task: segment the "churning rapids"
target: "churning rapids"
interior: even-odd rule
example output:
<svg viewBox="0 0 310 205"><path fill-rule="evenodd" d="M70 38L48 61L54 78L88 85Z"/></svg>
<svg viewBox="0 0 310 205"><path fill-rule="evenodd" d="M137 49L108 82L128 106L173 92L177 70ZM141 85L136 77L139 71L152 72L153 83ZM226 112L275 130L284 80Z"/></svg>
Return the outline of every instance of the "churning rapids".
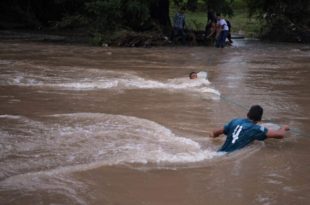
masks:
<svg viewBox="0 0 310 205"><path fill-rule="evenodd" d="M257 42L235 41L235 47L220 50L202 47L150 48L97 48L80 46L2 41L0 47L0 204L195 204L227 204L232 198L223 199L220 194L227 192L232 185L237 198L233 199L235 204L297 204L306 204L309 200L309 142L310 97L309 92L309 47L295 44L264 44ZM265 109L266 125L288 124L292 129L287 138L280 141L268 140L263 143L255 143L247 148L229 155L220 154L216 151L225 138L215 140L208 137L211 130L222 125L232 117L243 117L251 104L261 104ZM208 79L188 80L189 71L208 71ZM172 191L156 189L151 193L149 189L170 184ZM256 188L250 189L254 177ZM142 179L142 185L134 183ZM136 194L142 192L146 198ZM176 196L173 200L168 196Z"/></svg>

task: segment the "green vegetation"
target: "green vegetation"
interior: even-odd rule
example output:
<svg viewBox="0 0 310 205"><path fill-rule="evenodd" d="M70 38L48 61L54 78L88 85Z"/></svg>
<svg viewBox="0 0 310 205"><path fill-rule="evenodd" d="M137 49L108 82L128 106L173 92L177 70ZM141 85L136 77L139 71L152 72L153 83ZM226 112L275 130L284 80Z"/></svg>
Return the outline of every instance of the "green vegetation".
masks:
<svg viewBox="0 0 310 205"><path fill-rule="evenodd" d="M287 0L283 1L275 0L262 0L258 1L254 0L245 0L250 16L253 16L265 22L263 26L263 30L262 37L270 40L279 41L309 42L310 34L310 0Z"/></svg>
<svg viewBox="0 0 310 205"><path fill-rule="evenodd" d="M92 38L91 43L100 45L103 42L110 41L116 37L125 37L129 39L137 33L144 35L143 38L150 36L155 36L149 33L157 33L156 36L165 35L169 35L171 31L171 21L177 10L181 7L186 7L186 23L187 29L194 30L204 30L206 25L207 17L207 11L213 11L220 12L232 23L232 32L242 34L249 37L258 37L262 36L269 39L277 41L286 41L309 42L310 36L310 13L309 0L288 0L284 1L274 0L166 0L133 0L129 1L125 0L51 0L47 1L37 0L2 0L0 3L0 29L11 29L19 28L35 30L54 31L59 31L82 32Z"/></svg>
<svg viewBox="0 0 310 205"><path fill-rule="evenodd" d="M229 19L232 25L232 32L235 33L241 34L247 36L245 37L255 38L259 37L261 30L261 25L262 25L260 20L250 17L248 15L246 10L235 10L235 15Z"/></svg>

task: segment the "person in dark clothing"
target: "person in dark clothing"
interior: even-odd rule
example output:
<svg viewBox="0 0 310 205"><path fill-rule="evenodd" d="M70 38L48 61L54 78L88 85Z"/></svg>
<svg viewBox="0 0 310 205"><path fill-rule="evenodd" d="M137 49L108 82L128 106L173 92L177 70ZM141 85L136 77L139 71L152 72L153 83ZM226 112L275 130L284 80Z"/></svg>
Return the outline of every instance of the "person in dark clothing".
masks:
<svg viewBox="0 0 310 205"><path fill-rule="evenodd" d="M217 31L217 22L215 21L208 23L205 28L205 39L211 44L209 45L213 45L216 39Z"/></svg>
<svg viewBox="0 0 310 205"><path fill-rule="evenodd" d="M178 11L174 17L173 22L173 30L171 35L171 39L175 44L176 38L176 37L180 36L182 41L183 46L185 44L186 36L185 31L184 33L185 23L185 17L184 12L185 14L185 8L181 8L180 11Z"/></svg>
<svg viewBox="0 0 310 205"><path fill-rule="evenodd" d="M212 22L216 22L217 20L217 18L215 12L212 10L208 10L207 15L208 16L207 23L208 24Z"/></svg>
<svg viewBox="0 0 310 205"><path fill-rule="evenodd" d="M231 35L231 24L229 20L227 19L225 19L226 22L228 27L228 31L227 38L230 44L232 44L233 43Z"/></svg>

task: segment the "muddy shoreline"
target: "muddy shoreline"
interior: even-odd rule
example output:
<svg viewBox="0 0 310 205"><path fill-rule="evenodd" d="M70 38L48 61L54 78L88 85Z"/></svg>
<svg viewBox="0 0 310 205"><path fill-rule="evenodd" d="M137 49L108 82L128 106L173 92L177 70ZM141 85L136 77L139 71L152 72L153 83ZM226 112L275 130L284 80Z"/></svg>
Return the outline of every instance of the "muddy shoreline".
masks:
<svg viewBox="0 0 310 205"><path fill-rule="evenodd" d="M146 48L155 46L213 46L212 41L205 39L203 31L187 31L187 35L186 44L182 45L180 41L172 42L170 39L170 37L159 32L144 32L140 33L127 31L122 31L116 34L114 34L108 37L107 38L108 34L102 35L91 35L84 32L72 31L71 32L67 31L44 31L22 30L0 30L0 40L10 40L19 41L17 40L32 42L42 42L62 44L90 45L96 46L107 47L111 46L114 47L146 47ZM242 35L234 34L232 36L233 39L242 39L246 38Z"/></svg>
<svg viewBox="0 0 310 205"><path fill-rule="evenodd" d="M19 40L33 42L43 42L60 43L67 44L65 43L80 44L87 44L89 38L84 34L61 33L51 32L34 31L26 30L0 30L0 39L5 40Z"/></svg>

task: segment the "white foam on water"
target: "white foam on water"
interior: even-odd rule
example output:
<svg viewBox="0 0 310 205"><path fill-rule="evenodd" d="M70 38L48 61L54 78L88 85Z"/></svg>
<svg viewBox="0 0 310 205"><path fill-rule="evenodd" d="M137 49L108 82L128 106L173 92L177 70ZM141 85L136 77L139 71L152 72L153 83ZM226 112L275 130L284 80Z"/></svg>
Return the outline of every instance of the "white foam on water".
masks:
<svg viewBox="0 0 310 205"><path fill-rule="evenodd" d="M83 165L89 166L94 163L101 166L108 165L117 165L135 163L140 163L144 164L151 163L163 163L167 164L180 163L191 163L211 159L218 155L215 151L202 149L200 144L188 138L177 136L169 129L155 122L134 117L118 115L83 113L56 115L46 117L47 121L44 123L28 119L23 117L13 118L17 122L10 128L0 129L2 138L0 140L1 149L0 178L4 179L28 173L55 170L64 170L65 167L71 167Z"/></svg>
<svg viewBox="0 0 310 205"><path fill-rule="evenodd" d="M84 90L107 89L164 89L172 91L184 91L184 90L192 92L205 94L220 95L219 91L212 87L207 79L202 79L190 80L188 77L184 78L169 79L165 81L158 81L149 79L145 79L134 74L115 71L75 67L62 67L52 68L35 65L26 65L19 63L15 63L16 67L12 70L11 65L7 67L1 68L2 72L0 75L0 85L26 86L31 87L36 87L53 89L74 90Z"/></svg>
<svg viewBox="0 0 310 205"><path fill-rule="evenodd" d="M0 120L1 118L8 119L17 119L21 118L21 116L15 115L0 115Z"/></svg>
<svg viewBox="0 0 310 205"><path fill-rule="evenodd" d="M23 190L27 192L42 190L51 193L60 193L78 204L86 204L77 192L85 189L85 186L70 176L72 172L85 171L103 166L139 164L148 167L148 163L157 164L161 168L182 164L186 166L191 163L198 162L208 163L206 161L221 155L214 150L202 149L199 143L191 139L176 135L169 129L153 121L129 116L93 113L75 113L73 114L61 114L43 117L42 121L36 121L22 116L16 117L3 116L2 120L15 120L15 123L5 123L5 127L0 127L0 157L0 190Z"/></svg>
<svg viewBox="0 0 310 205"><path fill-rule="evenodd" d="M268 205L273 204L273 200L272 199L268 194L264 193L259 193L261 194L257 194L255 200L257 202L260 204L264 205Z"/></svg>
<svg viewBox="0 0 310 205"><path fill-rule="evenodd" d="M280 125L273 123L267 122L269 123L261 123L260 125L268 129L275 130L279 130L281 128Z"/></svg>

